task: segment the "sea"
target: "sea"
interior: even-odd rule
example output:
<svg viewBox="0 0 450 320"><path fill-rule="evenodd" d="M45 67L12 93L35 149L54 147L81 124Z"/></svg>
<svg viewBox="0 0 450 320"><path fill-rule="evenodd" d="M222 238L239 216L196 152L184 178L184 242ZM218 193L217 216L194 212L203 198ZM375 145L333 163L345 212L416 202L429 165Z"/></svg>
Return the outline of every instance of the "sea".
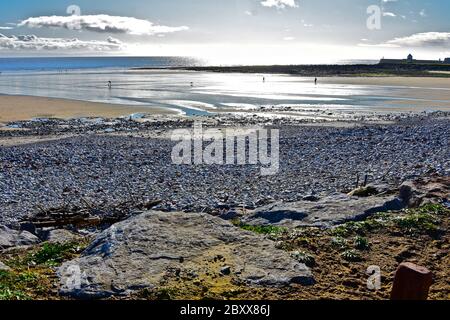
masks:
<svg viewBox="0 0 450 320"><path fill-rule="evenodd" d="M43 57L20 58L0 58L0 95L21 95L68 99L116 104L166 108L187 116L212 114L223 109L238 112L247 112L268 106L276 112L277 108L291 108L295 110L324 108L332 110L369 110L379 107L399 106L397 92L402 93L401 100L405 100L405 87L345 84L325 82L321 78L316 86L313 79L295 76L273 74L269 75L255 74L198 72L174 70L170 68L207 65L207 61L186 57ZM347 61L341 63L372 63L369 61ZM422 102L415 99L409 99L410 104Z"/></svg>

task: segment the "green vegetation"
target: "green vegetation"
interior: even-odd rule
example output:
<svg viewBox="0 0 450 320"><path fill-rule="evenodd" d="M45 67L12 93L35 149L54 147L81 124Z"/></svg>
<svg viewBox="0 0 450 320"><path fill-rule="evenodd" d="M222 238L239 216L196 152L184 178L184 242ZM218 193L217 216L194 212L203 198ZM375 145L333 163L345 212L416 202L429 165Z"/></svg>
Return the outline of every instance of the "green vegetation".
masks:
<svg viewBox="0 0 450 320"><path fill-rule="evenodd" d="M292 257L301 263L303 263L307 266L310 267L314 267L316 263L314 256L304 251L296 251L291 254Z"/></svg>
<svg viewBox="0 0 450 320"><path fill-rule="evenodd" d="M332 247L336 249L343 250L348 248L348 242L345 238L338 236L332 238Z"/></svg>
<svg viewBox="0 0 450 320"><path fill-rule="evenodd" d="M34 294L44 294L50 290L50 282L46 275L39 271L24 270L26 271L0 271L0 300L31 300Z"/></svg>
<svg viewBox="0 0 450 320"><path fill-rule="evenodd" d="M45 243L40 250L36 252L31 254L28 258L28 260L40 265L44 264L50 266L54 266L72 258L81 251L81 246L77 243L67 243L63 244L55 243Z"/></svg>
<svg viewBox="0 0 450 320"><path fill-rule="evenodd" d="M409 209L405 210L400 213L379 213L364 221L356 222L349 222L331 229L330 234L335 237L340 237L345 238L354 235L365 236L367 233L384 228L385 229L400 228L402 232L405 232L409 234L423 234L436 235L439 230L440 221L440 217L449 214L450 210L439 204L429 204L416 209Z"/></svg>
<svg viewBox="0 0 450 320"><path fill-rule="evenodd" d="M244 230L253 232L258 234L271 235L279 235L285 233L287 230L284 228L279 227L275 226L254 226L242 223L242 222L238 220L235 220L231 222L236 226Z"/></svg>
<svg viewBox="0 0 450 320"><path fill-rule="evenodd" d="M55 278L55 268L63 263L76 257L87 245L87 241L82 242L77 242L61 244L56 244L46 243L30 249L21 249L3 256L2 261L12 269L9 271L0 271L0 300L28 300L38 298L46 298L54 293L53 288Z"/></svg>
<svg viewBox="0 0 450 320"><path fill-rule="evenodd" d="M370 244L368 239L364 237L358 236L356 236L354 242L355 248L359 250L367 250L370 248Z"/></svg>
<svg viewBox="0 0 450 320"><path fill-rule="evenodd" d="M362 261L362 257L361 257L360 253L353 249L352 250L348 250L342 253L341 256L344 260L351 262L357 262Z"/></svg>

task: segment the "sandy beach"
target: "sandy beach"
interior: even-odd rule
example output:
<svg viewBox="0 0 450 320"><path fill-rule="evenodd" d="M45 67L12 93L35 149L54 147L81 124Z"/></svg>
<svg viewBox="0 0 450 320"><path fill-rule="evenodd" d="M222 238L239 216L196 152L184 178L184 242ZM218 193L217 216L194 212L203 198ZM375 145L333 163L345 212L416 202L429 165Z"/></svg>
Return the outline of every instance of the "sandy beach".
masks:
<svg viewBox="0 0 450 320"><path fill-rule="evenodd" d="M100 103L62 99L26 96L14 96L0 95L0 123L5 123L13 121L26 120L39 117L44 118L61 118L65 119L85 117L104 117L113 118L130 115L130 114L143 112L151 114L177 114L174 111L162 108L119 105Z"/></svg>

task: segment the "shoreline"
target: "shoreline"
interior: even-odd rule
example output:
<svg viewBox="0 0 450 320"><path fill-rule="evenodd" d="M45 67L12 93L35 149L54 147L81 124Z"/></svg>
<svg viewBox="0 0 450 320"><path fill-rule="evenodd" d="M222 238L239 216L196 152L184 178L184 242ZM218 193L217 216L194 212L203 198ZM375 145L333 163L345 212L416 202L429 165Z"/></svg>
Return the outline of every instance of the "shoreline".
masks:
<svg viewBox="0 0 450 320"><path fill-rule="evenodd" d="M202 66L171 68L173 70L204 71L209 71L223 73L255 73L278 74L285 74L301 76L323 77L342 76L340 77L355 76L368 76L372 77L387 76L424 77L448 78L450 75L446 72L450 71L450 64L435 65L431 64L380 64L330 65L259 65L253 66L249 65L243 66ZM135 68L138 70L149 70L152 68Z"/></svg>
<svg viewBox="0 0 450 320"><path fill-rule="evenodd" d="M119 265L124 286L131 289L128 296L112 294L110 299L162 299L168 292L173 299L233 298L238 299L388 299L398 263L406 260L431 268L436 278L430 291L429 300L445 299L450 291L447 284L448 264L445 258L448 248L449 208L435 203L418 208L375 213L361 220L363 210L382 207L396 197L399 187L416 178L426 181L410 193L429 201L432 195L448 192L440 182L448 183L447 112L406 117L389 124L355 122L356 126L342 127L274 122L273 126L280 128L280 172L274 176L259 176L259 168L254 166L178 166L171 163L170 154L174 145L165 134L175 128L191 127L195 118L171 118L166 121L131 121L124 119L98 121L56 120L22 122L23 127L0 133L41 140L18 145L0 146L4 189L0 195L2 210L0 225L4 233L15 235L26 230L31 246L22 247L12 242L4 252L0 251L0 260L8 270L8 289L17 289L23 299L78 299L77 292L64 291L64 268L69 264L80 264L87 273L98 266L92 262L96 255L83 250L109 232L114 232L126 224L132 230L140 230L140 240L129 241L125 232L112 243L119 253L124 248L141 252L137 261L147 267L149 263L180 268L180 276L167 273L167 281L148 284L150 278L133 277L135 267L123 262L130 255L114 255L111 264ZM254 236L267 245L265 249L289 262L301 263L315 283L309 287L294 283L284 287L255 287L238 281L242 246L249 248L245 253L260 256L262 250L255 246ZM191 245L192 234L198 235L194 240L207 243L210 233L229 239L245 232L245 241L227 242L227 246L201 248L206 254L197 260L187 260L182 264L177 260L154 259L156 248L173 256L193 254L199 244ZM383 265L383 287L377 291L367 291L367 265ZM63 250L64 259L49 269L47 260L30 260L49 249ZM208 119L208 127L254 124L259 120L245 118L236 123L236 117L220 123L220 117ZM94 293L102 294L110 281L96 278ZM281 218L261 227L259 217L275 213ZM354 189L358 179L368 175L369 188ZM167 216L161 225L143 219L154 215ZM21 276L31 274L38 280L24 284ZM188 245L174 249L170 244L172 239ZM182 224L183 217L195 218L196 223ZM42 141L48 133L55 133L56 140ZM286 272L278 267L273 275L280 277ZM225 264L231 272L226 277L221 272ZM152 236L156 227L160 231L159 241ZM130 287L130 282L137 280L144 285ZM224 226L231 234L229 238L222 233ZM293 212L299 213L300 219L292 219ZM239 250L232 252L232 245L238 245ZM272 258L263 267L273 265ZM157 278L159 273L153 272L150 276ZM109 274L103 267L100 272Z"/></svg>
<svg viewBox="0 0 450 320"><path fill-rule="evenodd" d="M172 110L163 108L113 104L56 98L19 95L0 95L0 128L2 123L18 121L30 120L34 118L57 118L68 119L88 117L97 117L116 118L131 115L137 113L168 115L174 115L179 113Z"/></svg>

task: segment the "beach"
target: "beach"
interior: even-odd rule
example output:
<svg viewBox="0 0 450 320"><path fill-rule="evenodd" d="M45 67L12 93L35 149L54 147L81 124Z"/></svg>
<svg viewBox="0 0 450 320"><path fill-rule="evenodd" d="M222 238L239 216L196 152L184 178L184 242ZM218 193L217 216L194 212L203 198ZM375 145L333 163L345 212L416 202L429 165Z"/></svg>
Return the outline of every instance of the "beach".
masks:
<svg viewBox="0 0 450 320"><path fill-rule="evenodd" d="M21 120L29 120L35 118L61 118L63 119L89 117L100 117L113 118L132 115L131 114L143 112L151 114L176 114L175 112L161 108L147 108L135 106L119 105L62 99L40 97L24 96L10 96L0 95L0 123L4 123Z"/></svg>
<svg viewBox="0 0 450 320"><path fill-rule="evenodd" d="M160 106L153 99L127 105L122 95L118 104L28 96L0 96L1 131L0 136L0 262L15 274L22 275L31 258L34 266L31 271L40 284L11 282L26 288L24 296L39 299L81 298L148 299L176 298L183 299L388 299L398 263L405 258L433 269L436 278L428 297L438 300L448 297L449 289L446 283L449 215L448 204L450 166L449 159L449 85L444 79L388 78L322 78L318 86L324 86L318 94L308 78L275 77L272 90L286 91L275 96L260 86L270 85L271 77L263 85L253 76L240 81L247 85L236 99L235 76L210 80L207 73L193 76L208 79L196 88L179 84L169 94L183 95ZM279 131L279 168L275 175L262 175L262 164L230 165L211 164L183 165L174 163L172 151L177 143L170 139L175 129L190 130L200 122L204 128L218 131L263 129ZM68 267L76 264L92 277L78 290L66 288ZM366 290L367 265L382 264L385 276L382 287L376 291ZM63 256L49 269L47 260L34 259L49 246L56 246ZM114 248L106 257L98 255L102 248ZM258 94L268 95L262 100L250 97ZM105 276L117 272L122 276L109 278ZM122 289L110 289L113 282ZM150 92L162 85L152 84ZM99 259L108 262L99 266Z"/></svg>
<svg viewBox="0 0 450 320"><path fill-rule="evenodd" d="M0 132L1 141L11 140L0 148L0 203L2 210L0 225L1 246L9 249L0 253L0 260L20 276L30 256L34 257L50 246L63 250L64 258L53 264L56 268L48 269L46 260L35 260L31 273L45 284L26 283L27 296L37 299L82 298L144 299L157 300L167 297L181 299L294 299L388 299L397 265L404 258L433 268L436 280L430 291L430 299L445 299L450 292L446 283L449 212L441 203L448 193L449 151L448 112L430 112L391 117L389 122L369 121L343 122L333 125L301 120L272 119L269 124L262 118L214 115L202 120L206 128L226 129L232 127L251 130L255 125L280 130L280 167L277 175L261 176L259 165L175 165L170 155L175 143L169 139L173 129L191 129L198 118L153 116L147 120L113 119L48 119L14 122L14 128ZM78 290L66 289L67 268L75 264L94 276ZM375 291L366 290L366 266L382 262L385 276L382 289ZM413 199L429 206L408 209L407 203ZM96 254L109 247L115 248L106 258ZM122 285L124 291L111 290L110 281ZM409 190L410 196L396 196L400 189ZM261 280L256 286L251 284L262 274L269 274ZM423 190L413 184L417 180L426 185ZM115 274L119 270L122 276L109 278L102 275ZM98 266L99 259L108 261Z"/></svg>

